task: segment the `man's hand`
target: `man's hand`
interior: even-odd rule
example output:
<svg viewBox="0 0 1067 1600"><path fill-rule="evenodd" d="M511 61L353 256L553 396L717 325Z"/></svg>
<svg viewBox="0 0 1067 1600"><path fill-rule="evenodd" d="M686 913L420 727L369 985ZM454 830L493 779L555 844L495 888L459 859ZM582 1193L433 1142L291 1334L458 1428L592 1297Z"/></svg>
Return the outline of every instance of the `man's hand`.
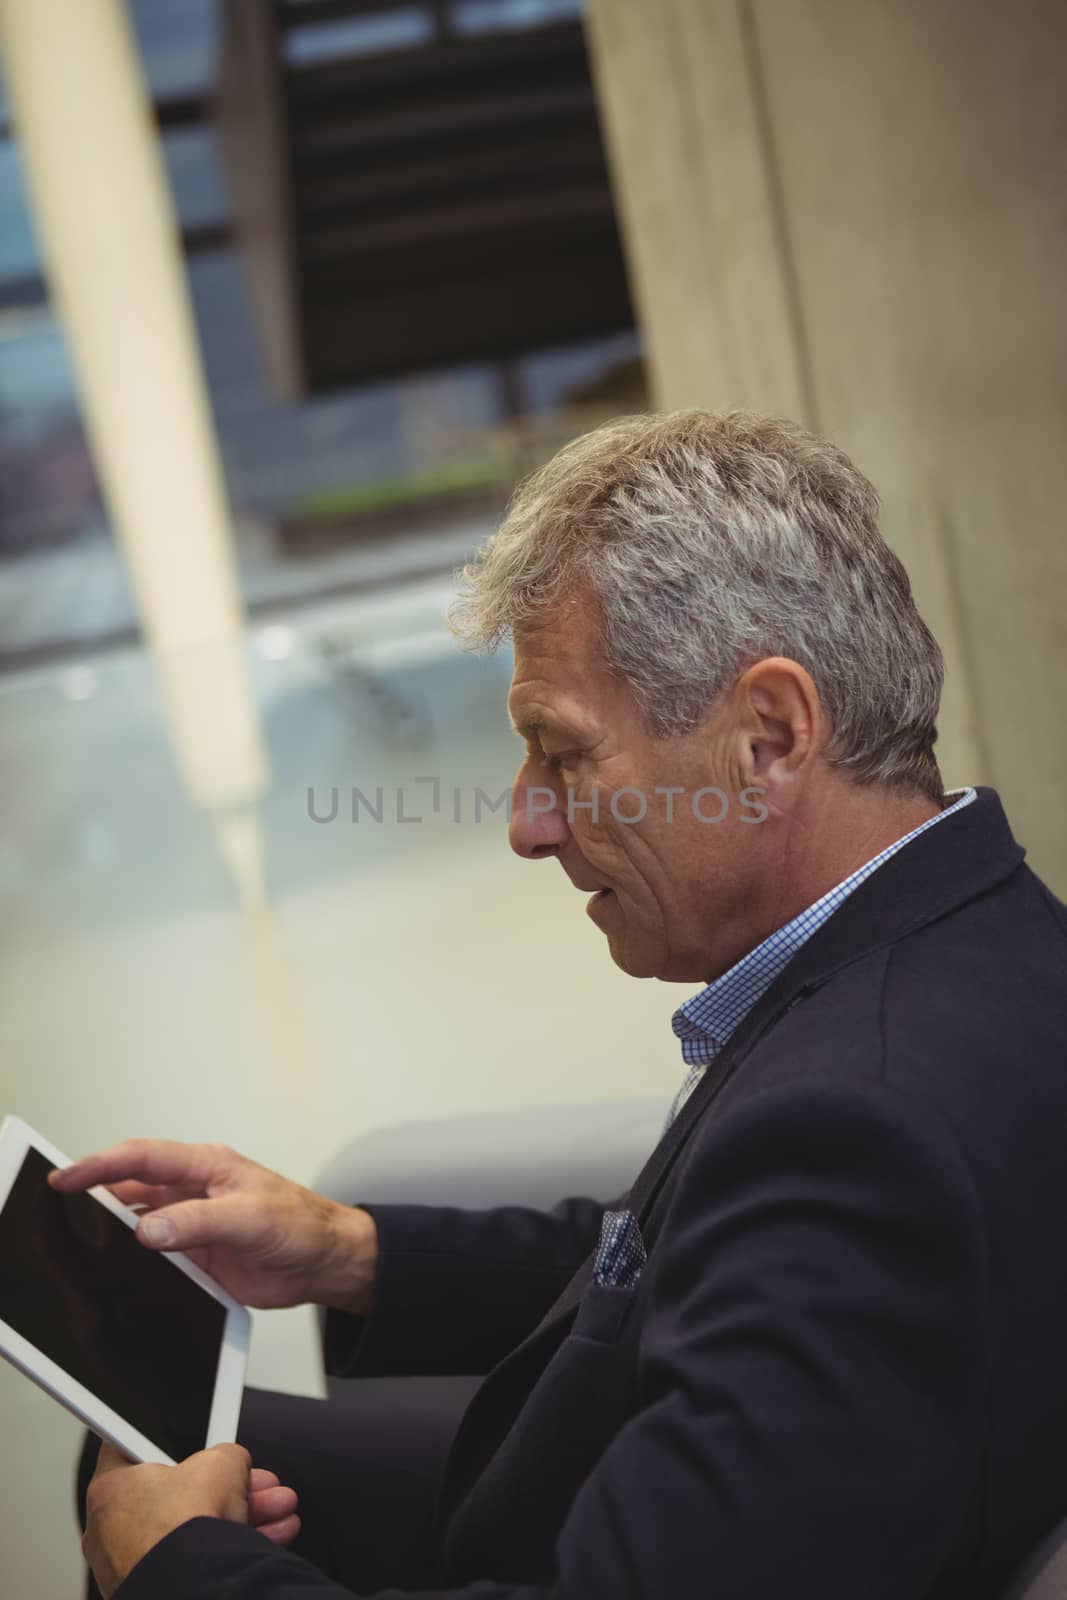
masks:
<svg viewBox="0 0 1067 1600"><path fill-rule="evenodd" d="M308 1301L365 1316L369 1310L377 1264L377 1229L369 1213L332 1202L220 1145L183 1144L167 1141L131 1140L51 1173L50 1182L59 1193L72 1193L103 1184L123 1203L145 1209L136 1237L151 1249L183 1252L240 1302L261 1309L291 1307Z"/></svg>
<svg viewBox="0 0 1067 1600"><path fill-rule="evenodd" d="M290 1544L300 1530L296 1493L280 1485L275 1474L251 1468L248 1452L238 1445L219 1445L192 1456L178 1466L134 1465L116 1447L104 1442L87 1498L87 1527L81 1546L104 1600L108 1600L132 1570L154 1546L183 1523L197 1516L211 1516L253 1526L275 1543Z"/></svg>

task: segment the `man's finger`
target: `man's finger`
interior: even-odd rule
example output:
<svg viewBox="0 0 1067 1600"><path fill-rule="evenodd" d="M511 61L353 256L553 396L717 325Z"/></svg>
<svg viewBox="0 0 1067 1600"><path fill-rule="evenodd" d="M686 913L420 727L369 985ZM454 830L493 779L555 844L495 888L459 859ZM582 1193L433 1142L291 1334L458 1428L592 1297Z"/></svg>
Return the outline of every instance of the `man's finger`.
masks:
<svg viewBox="0 0 1067 1600"><path fill-rule="evenodd" d="M150 1185L132 1179L107 1186L109 1192L118 1200L129 1207L144 1206L154 1210L193 1197L196 1191L192 1185Z"/></svg>
<svg viewBox="0 0 1067 1600"><path fill-rule="evenodd" d="M98 1185L110 1185L134 1179L153 1185L188 1184L203 1188L219 1169L221 1152L218 1146L185 1144L173 1141L133 1139L84 1158L50 1174L51 1185L61 1192L74 1192Z"/></svg>
<svg viewBox="0 0 1067 1600"><path fill-rule="evenodd" d="M286 1547L295 1540L301 1529L302 1524L299 1516L294 1514L284 1518L280 1521L258 1526L257 1531L272 1542Z"/></svg>
<svg viewBox="0 0 1067 1600"><path fill-rule="evenodd" d="M267 1469L255 1467L251 1470L249 1482L249 1492L253 1494L279 1485L280 1479L277 1474Z"/></svg>
<svg viewBox="0 0 1067 1600"><path fill-rule="evenodd" d="M278 1485L250 1493L248 1502L249 1522L253 1527L261 1527L267 1524L277 1522L296 1512L298 1504L298 1498L295 1491L288 1487Z"/></svg>

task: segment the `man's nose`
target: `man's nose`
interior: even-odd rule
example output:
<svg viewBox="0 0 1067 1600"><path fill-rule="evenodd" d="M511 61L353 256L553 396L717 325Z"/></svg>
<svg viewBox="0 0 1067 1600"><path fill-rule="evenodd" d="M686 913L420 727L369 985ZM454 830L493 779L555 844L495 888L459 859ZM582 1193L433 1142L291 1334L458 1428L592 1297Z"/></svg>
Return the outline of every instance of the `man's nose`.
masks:
<svg viewBox="0 0 1067 1600"><path fill-rule="evenodd" d="M529 783L521 773L513 788L511 814L509 826L509 842L515 853L524 858L531 859L558 855L571 835L565 811L561 809L558 796L552 788Z"/></svg>

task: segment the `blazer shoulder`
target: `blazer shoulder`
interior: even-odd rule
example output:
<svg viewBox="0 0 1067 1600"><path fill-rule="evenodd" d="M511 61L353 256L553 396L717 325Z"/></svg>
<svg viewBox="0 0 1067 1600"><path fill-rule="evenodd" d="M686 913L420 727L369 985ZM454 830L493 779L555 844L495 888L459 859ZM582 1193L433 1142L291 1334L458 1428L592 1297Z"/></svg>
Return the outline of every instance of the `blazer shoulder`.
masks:
<svg viewBox="0 0 1067 1600"><path fill-rule="evenodd" d="M1067 905L1058 898L1041 879L1037 878L1029 869L1025 869L1026 876L1042 906L1051 919L1056 932L1066 948L1067 946Z"/></svg>
<svg viewBox="0 0 1067 1600"><path fill-rule="evenodd" d="M879 1078L884 1066L884 990L893 947L873 951L840 970L809 991L803 991L791 1001L785 1013L751 1052L752 1076L763 1088L778 1080L790 1084L809 1076L844 1081Z"/></svg>
<svg viewBox="0 0 1067 1600"><path fill-rule="evenodd" d="M781 1014L745 1053L722 1090L720 1112L731 1111L755 1093L801 1083L857 1087L882 1081L922 1105L955 1111L978 1107L995 1081L1006 1091L1005 1068L1024 1058L1028 1079L1041 1083L1039 1097L1058 1104L1067 1084L1061 1069L1067 1022L1067 911L1025 866L1000 885L859 955L797 989Z"/></svg>
<svg viewBox="0 0 1067 1600"><path fill-rule="evenodd" d="M961 907L951 915L919 929L891 947L886 968L882 1014L888 1060L899 1063L913 1056L933 1056L950 1060L962 1057L972 1063L1013 1056L1022 1051L1061 1058L1067 1035L1067 908L1025 867L1007 885Z"/></svg>

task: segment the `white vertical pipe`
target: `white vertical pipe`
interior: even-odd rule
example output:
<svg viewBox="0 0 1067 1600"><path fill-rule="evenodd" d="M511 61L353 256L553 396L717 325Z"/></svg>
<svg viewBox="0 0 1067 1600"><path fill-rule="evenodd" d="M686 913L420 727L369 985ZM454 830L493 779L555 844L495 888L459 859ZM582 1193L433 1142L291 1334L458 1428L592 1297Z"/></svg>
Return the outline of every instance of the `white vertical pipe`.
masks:
<svg viewBox="0 0 1067 1600"><path fill-rule="evenodd" d="M146 641L157 658L179 763L194 800L217 808L249 800L265 783L265 761L241 647L242 613L234 566L227 502L159 140L123 0L0 0L0 42L19 146L24 161L52 299L68 340L93 457L119 543L129 569Z"/></svg>

